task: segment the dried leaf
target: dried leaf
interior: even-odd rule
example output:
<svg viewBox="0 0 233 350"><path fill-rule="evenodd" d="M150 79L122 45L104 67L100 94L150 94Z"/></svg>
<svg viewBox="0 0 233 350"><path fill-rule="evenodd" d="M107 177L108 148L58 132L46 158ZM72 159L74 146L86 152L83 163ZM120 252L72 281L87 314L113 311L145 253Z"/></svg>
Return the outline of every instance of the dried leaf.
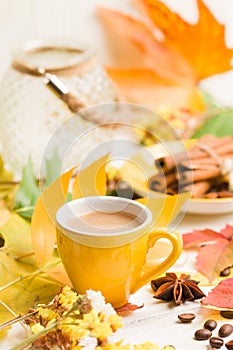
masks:
<svg viewBox="0 0 233 350"><path fill-rule="evenodd" d="M157 0L138 0L139 8L149 17L150 21L143 20L112 9L102 8L98 10L101 18L106 26L108 35L119 36L134 46L140 54L139 64L132 64L124 69L116 70L107 68L109 74L125 98L130 101L142 103L154 107L159 107L165 105L172 108L187 107L193 111L201 110L205 108L203 99L195 92L199 81L214 74L225 72L231 69L231 59L233 55L233 50L226 47L225 40L225 26L219 23L214 17L203 1L198 0L199 18L196 24L191 24L187 22L161 2ZM125 47L121 46L125 56ZM128 54L128 61L133 61ZM127 56L123 60L127 63ZM148 90L145 89L148 82ZM117 51L119 57L119 49Z"/></svg>
<svg viewBox="0 0 233 350"><path fill-rule="evenodd" d="M227 278L219 283L216 287L211 290L207 296L201 301L203 305L206 305L218 308L224 309L224 310L228 309L232 310L233 308L233 278Z"/></svg>
<svg viewBox="0 0 233 350"><path fill-rule="evenodd" d="M204 274L208 279L211 283L215 278L219 276L220 272L225 268L233 265L233 226L228 225L223 229L219 233L215 231L207 229L203 230L194 230L193 232L184 234L182 236L185 249L196 246L199 247L199 250L196 263L198 271ZM200 246L203 242L205 244Z"/></svg>
<svg viewBox="0 0 233 350"><path fill-rule="evenodd" d="M143 304L139 306L134 304L128 303L119 308L115 309L117 313L117 314L121 315L129 312L134 311L143 307L145 305Z"/></svg>

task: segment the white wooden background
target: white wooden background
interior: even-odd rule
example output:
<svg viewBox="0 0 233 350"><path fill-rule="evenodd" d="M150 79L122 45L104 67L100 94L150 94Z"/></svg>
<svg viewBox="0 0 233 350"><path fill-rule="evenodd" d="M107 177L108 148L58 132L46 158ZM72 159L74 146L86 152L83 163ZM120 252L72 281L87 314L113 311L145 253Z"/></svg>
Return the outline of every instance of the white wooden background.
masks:
<svg viewBox="0 0 233 350"><path fill-rule="evenodd" d="M88 44L95 48L99 54L100 61L106 63L112 63L112 57L106 44L104 32L99 19L96 13L96 6L101 5L126 9L134 0L0 0L0 79L10 63L11 59L11 52L14 47L28 40L52 38L72 38ZM233 47L233 0L204 0L219 20L226 24L226 42L229 47ZM227 104L233 104L233 74L224 74L218 82L213 78L205 83L207 89L219 98L220 102ZM182 15L189 21L193 22L197 19L196 0L163 0Z"/></svg>

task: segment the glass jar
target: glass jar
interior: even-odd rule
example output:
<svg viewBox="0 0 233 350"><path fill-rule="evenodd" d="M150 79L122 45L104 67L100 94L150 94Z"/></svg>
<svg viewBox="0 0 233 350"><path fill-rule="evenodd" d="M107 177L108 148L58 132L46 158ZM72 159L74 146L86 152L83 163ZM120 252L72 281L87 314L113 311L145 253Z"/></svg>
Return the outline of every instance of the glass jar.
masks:
<svg viewBox="0 0 233 350"><path fill-rule="evenodd" d="M115 101L116 97L116 92L103 67L98 61L94 52L78 47L72 43L36 42L29 42L14 52L11 66L4 76L1 83L0 106L0 126L2 154L5 163L8 169L14 172L16 179L21 177L23 167L31 156L34 167L35 173L39 174L43 153L47 143L58 127L74 114L69 105L62 96L55 93L56 88L50 91L47 74L59 80L68 91L72 92L81 109L92 106ZM91 126L96 124L96 120L86 120L80 115L76 115L78 129L74 132L81 133ZM109 130L100 129L87 142L93 143L93 137L97 136L98 140L105 139ZM55 146L59 148L59 139Z"/></svg>

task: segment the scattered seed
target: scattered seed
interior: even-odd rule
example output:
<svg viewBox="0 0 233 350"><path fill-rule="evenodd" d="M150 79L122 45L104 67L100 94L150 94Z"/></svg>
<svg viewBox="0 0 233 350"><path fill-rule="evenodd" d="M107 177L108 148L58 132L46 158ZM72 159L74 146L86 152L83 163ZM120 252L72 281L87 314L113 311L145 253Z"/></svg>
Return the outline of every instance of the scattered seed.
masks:
<svg viewBox="0 0 233 350"><path fill-rule="evenodd" d="M196 315L192 313L183 313L178 315L179 320L183 323L188 323L195 319Z"/></svg>
<svg viewBox="0 0 233 350"><path fill-rule="evenodd" d="M225 342L225 347L229 350L233 350L233 340L230 341L226 343Z"/></svg>
<svg viewBox="0 0 233 350"><path fill-rule="evenodd" d="M219 336L222 337L226 337L230 335L231 335L231 334L233 331L233 326L230 324L225 324L221 326L219 330Z"/></svg>
<svg viewBox="0 0 233 350"><path fill-rule="evenodd" d="M227 267L221 271L220 274L221 277L225 277L230 275L231 273L230 267Z"/></svg>
<svg viewBox="0 0 233 350"><path fill-rule="evenodd" d="M224 342L221 338L217 337L211 337L209 341L210 345L215 348L218 349L222 347L224 343Z"/></svg>
<svg viewBox="0 0 233 350"><path fill-rule="evenodd" d="M232 319L233 319L233 311L223 310L225 311L220 311L221 316L225 318Z"/></svg>
<svg viewBox="0 0 233 350"><path fill-rule="evenodd" d="M196 340L205 340L209 339L212 335L212 332L210 330L206 329L202 328L204 329L200 329L195 332L194 336Z"/></svg>
<svg viewBox="0 0 233 350"><path fill-rule="evenodd" d="M217 322L216 321L212 319L208 319L204 324L204 326L202 326L206 329L209 329L210 331L214 330L217 326Z"/></svg>

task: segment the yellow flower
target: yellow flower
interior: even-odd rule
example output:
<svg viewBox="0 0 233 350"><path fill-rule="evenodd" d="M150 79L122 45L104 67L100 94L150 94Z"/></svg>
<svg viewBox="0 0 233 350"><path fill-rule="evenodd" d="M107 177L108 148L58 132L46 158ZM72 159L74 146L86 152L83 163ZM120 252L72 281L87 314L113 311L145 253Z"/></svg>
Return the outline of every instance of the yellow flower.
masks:
<svg viewBox="0 0 233 350"><path fill-rule="evenodd" d="M62 290L62 291L59 295L59 304L64 307L67 308L71 308L76 301L77 303L78 298L80 297L76 292L72 291L72 290L69 286L65 286Z"/></svg>
<svg viewBox="0 0 233 350"><path fill-rule="evenodd" d="M119 328L123 327L122 318L121 316L120 318L120 316L116 314L113 314L108 316L107 321L110 325L114 333L118 328Z"/></svg>
<svg viewBox="0 0 233 350"><path fill-rule="evenodd" d="M111 324L105 323L104 322L102 323L96 324L91 331L91 336L93 336L100 340L104 340L105 339L113 333L112 329L110 325Z"/></svg>
<svg viewBox="0 0 233 350"><path fill-rule="evenodd" d="M94 328L100 323L100 319L99 319L98 315L94 309L92 309L88 314L84 314L82 323L85 328L90 330Z"/></svg>
<svg viewBox="0 0 233 350"><path fill-rule="evenodd" d="M82 338L87 336L89 332L88 331L88 330L79 326L83 323L82 322L81 320L74 320L73 318L69 317L67 317L64 322L63 321L59 327L64 335L66 335L71 338L70 339L74 340L75 343Z"/></svg>
<svg viewBox="0 0 233 350"><path fill-rule="evenodd" d="M132 349L130 345L129 344L123 345L122 344L122 340L115 343L109 343L104 346L100 347L97 347L96 350L130 350Z"/></svg>
<svg viewBox="0 0 233 350"><path fill-rule="evenodd" d="M33 325L32 324L31 329L32 333L35 334L40 332L44 330L45 328L39 323L37 323Z"/></svg>
<svg viewBox="0 0 233 350"><path fill-rule="evenodd" d="M148 341L144 342L146 343L138 344L134 345L134 350L161 350L161 348L159 346Z"/></svg>
<svg viewBox="0 0 233 350"><path fill-rule="evenodd" d="M175 347L171 345L167 345L163 347L162 350L175 350Z"/></svg>
<svg viewBox="0 0 233 350"><path fill-rule="evenodd" d="M81 346L77 345L73 347L72 346L72 350L81 350L83 348Z"/></svg>
<svg viewBox="0 0 233 350"><path fill-rule="evenodd" d="M43 317L41 318L47 321L48 322L52 320L57 319L58 315L57 313L50 309L46 308L39 307L37 308L39 316Z"/></svg>

